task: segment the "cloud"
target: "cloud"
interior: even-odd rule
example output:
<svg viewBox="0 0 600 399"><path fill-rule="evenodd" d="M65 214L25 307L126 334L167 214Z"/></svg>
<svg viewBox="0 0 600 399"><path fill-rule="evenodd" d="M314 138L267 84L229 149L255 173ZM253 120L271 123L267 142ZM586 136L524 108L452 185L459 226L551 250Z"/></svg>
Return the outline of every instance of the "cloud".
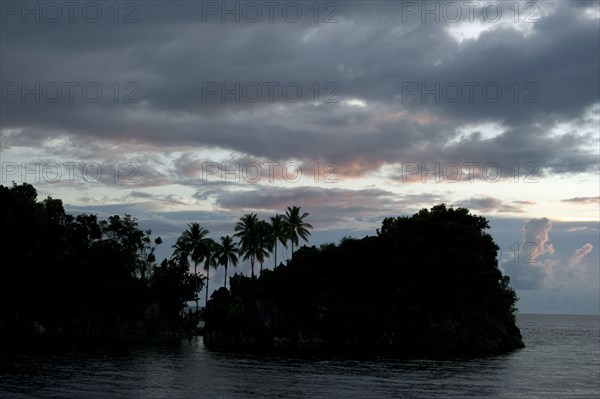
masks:
<svg viewBox="0 0 600 399"><path fill-rule="evenodd" d="M547 256L554 254L555 250L553 244L550 243L549 233L552 227L552 224L549 219L544 217L539 219L531 219L526 222L523 228L523 233L517 256L512 256L502 260L501 266L511 278L511 281L515 288L522 289L537 289L545 287L546 283L553 275L554 269L559 263L558 259Z"/></svg>
<svg viewBox="0 0 600 399"><path fill-rule="evenodd" d="M350 229L356 231L373 231L380 226L381 220L388 216L410 215L423 208L428 208L444 201L441 196L434 194L398 194L387 190L376 188L349 189L330 184L326 187L314 186L292 185L285 187L259 184L241 189L235 186L214 184L204 187L199 185L192 197L199 200L210 199L214 205L214 209L221 212L239 215L250 212L256 212L262 217L271 216L276 213L284 213L288 206L297 205L309 212L311 221L316 230Z"/></svg>
<svg viewBox="0 0 600 399"><path fill-rule="evenodd" d="M598 101L597 21L580 18L586 9L568 2L557 3L553 12L541 12L528 33L513 23L489 24L480 13L474 18L491 29L483 30L477 38L457 42L447 31L458 24L421 22L420 17L406 19L400 2L340 2L335 24L315 24L310 17L294 24L283 21L252 23L221 23L218 18L203 22L202 2L180 2L174 3L166 14L163 2L141 2L138 24L113 24L109 17L96 24L39 24L3 23L1 68L4 83L24 83L30 87L39 81L42 86L49 82L79 82L74 101L56 101L24 101L17 93L3 101L3 149L44 145L58 138L68 138L54 149L59 155L75 151L109 159L118 154L147 151L147 155L190 148L224 149L238 155L272 160L291 159L335 162L345 177L367 176L397 162L497 162L505 170L515 163L537 163L538 173L577 173L597 170L597 154L585 146L595 143L594 131L587 133L596 120L585 117ZM466 125L489 122L502 126L502 131L492 139L480 131L463 137L457 133ZM98 102L90 102L79 89L90 82L99 84L104 95ZM504 95L496 103L484 99L481 90L487 83L500 86ZM445 100L448 84L457 83L463 94L457 102ZM303 94L294 102L281 93L287 83L300 88ZM176 176L190 176L195 168L183 159L178 163ZM247 97L255 82L264 95L255 103ZM465 82L477 82L475 101L469 100ZM563 123L572 127L562 134L549 136L548 131ZM270 99L266 82L276 82L274 99ZM207 96L207 85L218 85L217 94ZM421 91L440 86L434 95L422 96ZM416 85L419 93L406 97L407 88ZM232 95L222 94L221 85L236 92ZM115 82L119 82L119 100L115 102ZM137 102L122 102L130 93ZM133 90L124 88L127 82L134 83ZM523 102L527 95L537 101Z"/></svg>
<svg viewBox="0 0 600 399"><path fill-rule="evenodd" d="M589 231L591 231L598 230L594 228L589 226L579 226L577 227L571 227L566 229L565 231L568 232Z"/></svg>
<svg viewBox="0 0 600 399"><path fill-rule="evenodd" d="M522 208L522 201L513 201L513 204L508 204L498 198L490 197L476 197L465 200L461 202L461 206L471 209L476 210L483 212L490 212L494 211L499 212L504 212L519 213L524 212Z"/></svg>
<svg viewBox="0 0 600 399"><path fill-rule="evenodd" d="M380 209L397 203L396 194L380 189L371 189L353 190L333 188L323 189L312 187L301 187L297 188L287 189L256 190L232 193L224 193L217 199L217 203L225 209L254 209L273 210L282 209L295 204L300 206L324 209L325 208L334 208L340 210L367 211L371 209Z"/></svg>
<svg viewBox="0 0 600 399"><path fill-rule="evenodd" d="M549 233L552 227L552 224L549 219L544 217L539 219L531 219L525 223L523 230L523 243L533 243L535 247L532 256L536 259L540 256L547 254L552 254L555 252L553 244L549 243Z"/></svg>
<svg viewBox="0 0 600 399"><path fill-rule="evenodd" d="M516 201L512 201L516 204L521 205L535 205L536 203L535 201L523 200L518 200Z"/></svg>
<svg viewBox="0 0 600 399"><path fill-rule="evenodd" d="M582 205L599 205L600 203L600 196L596 197L576 197L562 200L563 202L567 202Z"/></svg>
<svg viewBox="0 0 600 399"><path fill-rule="evenodd" d="M593 244L587 243L581 247L575 250L574 254L573 254L568 263L568 269L567 274L570 278L574 278L577 275L583 272L587 269L587 263L584 262L583 259L585 257L593 250Z"/></svg>

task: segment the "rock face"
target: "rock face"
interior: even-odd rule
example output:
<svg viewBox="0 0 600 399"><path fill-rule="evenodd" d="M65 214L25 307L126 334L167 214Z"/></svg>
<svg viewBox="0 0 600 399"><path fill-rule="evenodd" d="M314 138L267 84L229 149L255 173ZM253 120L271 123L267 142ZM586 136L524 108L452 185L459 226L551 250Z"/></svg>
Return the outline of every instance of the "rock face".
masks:
<svg viewBox="0 0 600 399"><path fill-rule="evenodd" d="M214 293L206 309L204 339L206 346L213 348L270 349L280 348L354 351L408 355L474 355L506 352L524 346L514 317L516 294L509 285L509 279L498 270L496 258L497 247L486 232L486 219L469 214L467 210L437 206L430 211L424 210L409 218L386 219L376 237L367 237L361 240L345 239L337 246L332 244L298 250L289 264L262 273L260 278L252 279L236 275L231 280L231 292L223 288Z"/></svg>

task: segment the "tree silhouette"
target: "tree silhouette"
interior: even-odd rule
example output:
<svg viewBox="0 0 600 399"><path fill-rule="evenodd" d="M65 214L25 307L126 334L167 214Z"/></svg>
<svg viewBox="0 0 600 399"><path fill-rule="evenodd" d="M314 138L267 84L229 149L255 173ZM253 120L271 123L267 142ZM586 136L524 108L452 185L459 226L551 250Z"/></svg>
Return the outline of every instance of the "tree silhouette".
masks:
<svg viewBox="0 0 600 399"><path fill-rule="evenodd" d="M189 269L189 263L186 259L179 257L174 257L169 260L164 259L154 272L151 279L152 295L153 300L159 304L164 315L167 323L172 325L181 324L185 320L183 311L189 299L194 299L197 295L197 287L203 285L203 281L200 277L191 275ZM190 327L194 328L197 323L193 322ZM195 316L192 320L197 320Z"/></svg>
<svg viewBox="0 0 600 399"><path fill-rule="evenodd" d="M180 264L189 267L189 249L185 242L180 238L176 242L172 247L173 251L171 258L176 261Z"/></svg>
<svg viewBox="0 0 600 399"><path fill-rule="evenodd" d="M224 283L223 287L226 288L227 278L227 273L228 265L237 266L238 260L238 251L236 245L233 241L232 237L228 235L220 237L221 242L216 244L217 248L217 254L218 264L224 266Z"/></svg>
<svg viewBox="0 0 600 399"><path fill-rule="evenodd" d="M141 230L135 218L129 215L113 215L102 221L96 215L82 214L74 216L65 213L61 200L50 197L37 201L37 192L32 185L26 183L10 187L0 186L0 232L2 236L2 249L0 253L0 332L31 332L43 326L46 331L85 334L192 333L196 324L196 318L182 317L182 312L187 302L195 299L203 281L190 273L188 257L191 253L182 240L178 241L171 261L163 261L157 267L155 249L161 242L161 238L151 238L151 232Z"/></svg>
<svg viewBox="0 0 600 399"><path fill-rule="evenodd" d="M299 244L299 238L302 238L306 242L311 233L307 230L314 228L309 223L303 222L305 217L309 216L309 213L304 213L300 216L300 207L296 206L288 207L286 213L283 218L287 228L288 238L290 239L292 248L292 258L293 260L294 246Z"/></svg>
<svg viewBox="0 0 600 399"><path fill-rule="evenodd" d="M260 265L260 274L262 274L263 263L268 256L273 247L273 243L274 239L271 229L271 225L267 222L263 220L259 220L257 224L257 229L258 241L256 255L257 260Z"/></svg>
<svg viewBox="0 0 600 399"><path fill-rule="evenodd" d="M197 275L197 267L207 254L208 250L208 238L205 236L210 232L196 223L192 223L188 225L188 229L184 231L177 241L181 240L180 244L176 244L177 247L185 248L185 252L189 255L194 263L194 275ZM199 307L199 301L197 296L196 299L196 311Z"/></svg>
<svg viewBox="0 0 600 399"><path fill-rule="evenodd" d="M143 244L141 250L141 255L138 260L138 265L137 269L139 270L140 278L143 284L146 284L150 278L156 263L156 257L155 252L157 246L163 243L161 237L157 237L153 242L151 239L152 230L146 230L142 239Z"/></svg>
<svg viewBox="0 0 600 399"><path fill-rule="evenodd" d="M277 214L270 218L271 224L271 232L273 237L272 244L273 242L274 263L274 267L278 266L277 263L277 250L278 242L282 244L287 249L287 231L282 216Z"/></svg>
<svg viewBox="0 0 600 399"><path fill-rule="evenodd" d="M297 248L288 266L266 271L257 280L238 275L231 282L231 290L214 296L206 310L204 343L209 347L289 347L297 350L308 343L324 348L347 351L353 349L405 355L458 355L502 352L523 346L521 335L514 319L516 295L498 267L497 254L498 248L487 231L489 225L485 218L470 214L467 209L438 205L418 212L411 217L385 218L377 235L356 239L346 237L337 244ZM302 214L290 207L289 216ZM365 279L365 272L378 278Z"/></svg>
<svg viewBox="0 0 600 399"><path fill-rule="evenodd" d="M251 213L243 216L240 219L236 224L234 230L235 232L234 237L239 237L240 241L240 252L243 256L244 261L250 259L251 265L251 276L254 277L254 266L258 251L259 244L258 229L258 221L256 213Z"/></svg>
<svg viewBox="0 0 600 399"><path fill-rule="evenodd" d="M216 269L218 265L217 251L218 251L216 242L212 239L208 238L205 243L206 249L204 255L204 269L206 272L206 289L205 296L206 294L205 304L208 303L209 282L210 268L212 267Z"/></svg>

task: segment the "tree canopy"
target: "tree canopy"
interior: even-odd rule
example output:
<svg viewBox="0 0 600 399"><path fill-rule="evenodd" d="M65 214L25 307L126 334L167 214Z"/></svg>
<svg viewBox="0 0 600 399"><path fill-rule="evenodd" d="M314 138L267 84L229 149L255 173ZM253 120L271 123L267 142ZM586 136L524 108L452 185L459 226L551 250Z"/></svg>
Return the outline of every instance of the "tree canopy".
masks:
<svg viewBox="0 0 600 399"><path fill-rule="evenodd" d="M2 237L0 256L0 331L30 331L41 325L47 330L73 333L132 334L192 332L196 326L200 313L183 312L189 301L198 300L198 294L208 283L210 268L236 266L240 257L251 262L252 278L236 275L230 279L230 291L225 284L209 300L207 295L205 342L208 346L302 344L340 347L374 347L405 351L450 351L458 349L479 352L501 351L522 346L521 336L514 319L517 297L497 265L497 246L488 232L488 221L464 208L454 208L441 204L409 216L385 218L374 236L357 239L346 237L336 244L297 248L300 239L307 240L312 227L298 206L288 207L285 215L271 218L270 223L259 219L255 213L242 216L234 228L234 237L224 236L217 243L199 223L190 223L175 244L171 258L158 263L154 251L163 240L141 229L135 217L114 215L102 221L94 214L67 215L60 200L49 197L39 202L34 186L25 184L0 187L0 230ZM288 240L292 243L293 258L287 265L261 271L259 278L254 277L254 262L263 263L279 242L285 246ZM197 273L198 264L203 266L206 276Z"/></svg>
<svg viewBox="0 0 600 399"><path fill-rule="evenodd" d="M37 201L37 191L28 183L10 187L0 186L0 230L2 234L2 249L0 253L0 331L28 331L38 324L48 330L79 333L122 334L159 332L166 333L186 331L185 319L179 316L187 301L194 299L198 287L202 287L202 279L189 273L187 261L182 256L156 265L155 247L163 242L159 237L152 239L150 230L142 231L134 217L114 215L102 220L91 214L70 215L65 213L61 200L49 197L42 201Z"/></svg>
<svg viewBox="0 0 600 399"><path fill-rule="evenodd" d="M298 248L288 266L264 271L257 281L238 276L231 283L231 292L219 291L209 301L206 314L205 341L209 346L275 346L284 344L293 346L322 345L332 347L373 348L411 352L461 351L484 352L502 351L522 346L520 334L514 320L516 297L507 277L498 269L496 256L498 248L487 231L489 225L485 218L471 214L467 209L448 207L442 204L409 216L384 219L376 235L361 239L345 238L338 244Z"/></svg>
<svg viewBox="0 0 600 399"><path fill-rule="evenodd" d="M235 237L240 239L238 243L229 235L221 237L219 243L209 236L209 231L196 222L189 223L172 248L172 256L158 264L154 250L163 242L160 237L153 238L151 230L141 230L136 219L130 215L113 215L102 221L95 214L80 214L76 216L66 214L61 200L49 197L38 202L36 189L29 183L8 187L0 186L0 229L3 238L0 256L0 331L32 331L39 325L48 330L81 333L118 334L190 332L194 330L200 315L198 303L200 290L204 289L207 303L210 272L220 266L225 268L224 288L227 284L227 270L229 266L237 266L240 256L251 261L253 277L255 261L262 264L276 248L276 240L285 245L290 227L278 216L271 219L273 224L258 219L255 213L243 215L234 227ZM309 225L301 223L298 234L306 240ZM196 312L183 312L190 301L196 301ZM299 214L299 208L294 206L295 213ZM199 264L205 273L199 273Z"/></svg>

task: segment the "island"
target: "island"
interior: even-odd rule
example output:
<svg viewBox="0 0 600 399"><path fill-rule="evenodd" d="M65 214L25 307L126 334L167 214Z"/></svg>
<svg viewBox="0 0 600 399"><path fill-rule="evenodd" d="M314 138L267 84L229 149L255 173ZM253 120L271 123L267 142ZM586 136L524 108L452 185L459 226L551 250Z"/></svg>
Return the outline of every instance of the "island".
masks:
<svg viewBox="0 0 600 399"><path fill-rule="evenodd" d="M520 331L515 322L517 295L498 267L497 254L498 248L488 231L489 223L484 217L471 214L468 209L448 207L443 203L410 216L385 218L375 235L357 239L345 237L340 243L299 248L287 265L281 264L273 270L264 270L257 279L236 275L230 279L230 290L222 288L214 292L207 304L205 316L204 343L209 349L266 350L274 349L356 351L378 354L443 356L497 354L524 347Z"/></svg>
<svg viewBox="0 0 600 399"><path fill-rule="evenodd" d="M358 239L347 237L336 243L300 247L300 240L308 241L312 227L305 219L310 215L294 205L264 221L254 213L243 215L233 227L233 234L211 239L209 231L198 223L190 222L172 247L172 256L159 262L155 250L163 241L149 230L142 230L135 217L114 215L102 220L95 214L80 213L75 215L66 214L61 200L49 197L40 201L32 184L0 186L0 229L3 243L0 253L0 334L38 333L87 336L142 335L202 335L207 349L333 351L410 355L451 355L503 353L524 346L515 319L517 296L498 266L497 247L488 231L490 225L484 217L472 214L468 209L441 204L409 216L385 217L375 235ZM277 264L277 246L290 244L292 257L271 270L263 266L271 254ZM228 279L228 270L242 261L250 261L250 276L236 274ZM209 280L211 269L224 267L224 280ZM209 284L223 284L209 299ZM207 307L199 307L202 296Z"/></svg>

